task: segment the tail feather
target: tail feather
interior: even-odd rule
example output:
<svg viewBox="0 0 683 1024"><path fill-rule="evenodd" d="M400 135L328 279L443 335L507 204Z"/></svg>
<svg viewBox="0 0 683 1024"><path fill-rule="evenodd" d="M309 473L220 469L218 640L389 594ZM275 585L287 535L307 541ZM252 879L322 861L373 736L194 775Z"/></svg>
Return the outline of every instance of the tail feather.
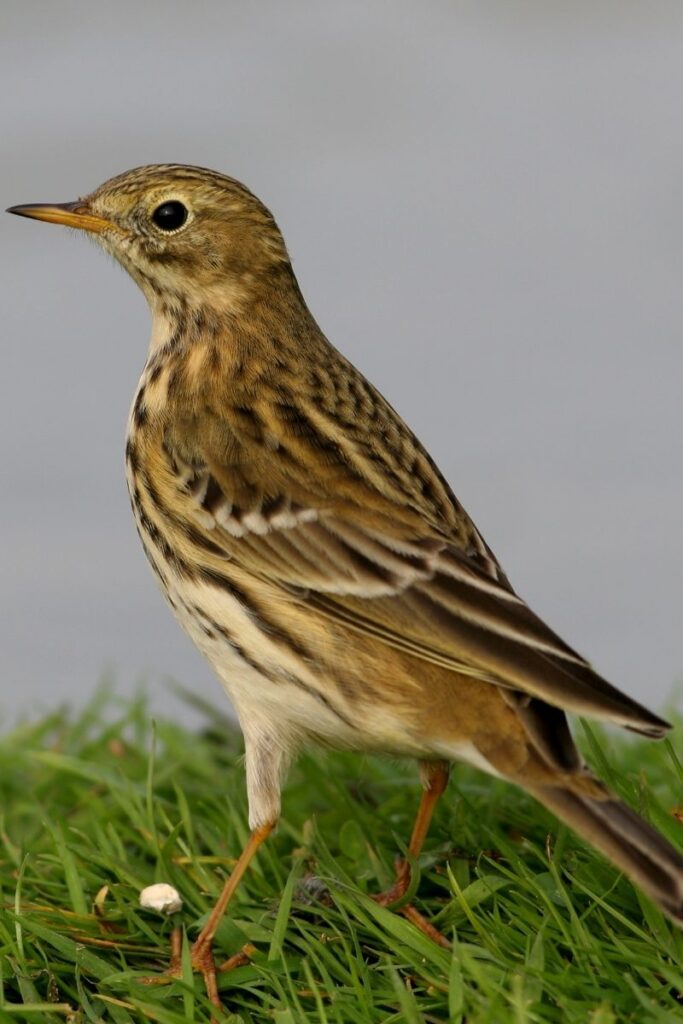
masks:
<svg viewBox="0 0 683 1024"><path fill-rule="evenodd" d="M672 846L667 840L628 806L606 791L603 798L581 794L564 787L539 786L529 789L537 799L601 852L626 874L637 885L667 914L678 923L683 925L683 854Z"/></svg>

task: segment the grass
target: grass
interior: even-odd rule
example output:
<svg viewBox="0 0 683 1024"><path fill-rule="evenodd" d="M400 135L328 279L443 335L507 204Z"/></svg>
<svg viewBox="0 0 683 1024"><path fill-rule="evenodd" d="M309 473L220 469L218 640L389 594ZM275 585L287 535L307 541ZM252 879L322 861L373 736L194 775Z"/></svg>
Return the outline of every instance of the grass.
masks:
<svg viewBox="0 0 683 1024"><path fill-rule="evenodd" d="M318 753L303 757L290 774L280 829L258 855L218 936L219 951L228 956L249 941L257 948L250 963L220 977L225 1021L231 1024L391 1024L548 1022L603 1024L683 1021L683 936L619 874L524 794L466 768L458 769L439 809L422 861L418 905L453 941L452 952L436 947L404 919L368 898L391 882L393 857L408 835L419 795L414 766L349 755ZM61 710L0 739L0 1022L208 1023L211 1015L200 980L188 973L170 985L147 986L139 979L162 971L167 960L170 929L179 923L190 938L202 923L248 831L239 736L219 712L207 710L207 728L195 734L169 721L151 722L143 700L123 703L102 693L78 717ZM608 738L591 730L584 736L592 763L626 799L641 809L675 842L683 845L683 830L671 812L683 802L683 771L671 745ZM138 891L155 881L168 881L182 893L185 909L172 921L139 909Z"/></svg>

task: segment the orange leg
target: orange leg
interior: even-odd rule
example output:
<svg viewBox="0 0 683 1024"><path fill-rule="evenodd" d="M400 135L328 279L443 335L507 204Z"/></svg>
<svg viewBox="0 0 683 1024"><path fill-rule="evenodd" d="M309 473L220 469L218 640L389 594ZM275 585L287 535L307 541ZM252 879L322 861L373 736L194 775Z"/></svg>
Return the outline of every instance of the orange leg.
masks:
<svg viewBox="0 0 683 1024"><path fill-rule="evenodd" d="M258 849L274 829L276 822L273 821L260 826L253 830L244 848L224 886L207 922L191 949L191 960L193 969L202 972L208 997L214 1007L221 1009L217 983L217 972L224 972L247 963L254 947L247 943L241 950L217 967L213 955L212 944L220 922L237 887ZM164 975L140 979L145 984L164 984L181 973L181 931L177 927L171 934L171 960L168 973Z"/></svg>
<svg viewBox="0 0 683 1024"><path fill-rule="evenodd" d="M435 807L447 784L449 775L449 766L447 762L422 762L421 773L424 788L408 847L408 852L411 858L417 858L421 852L433 815ZM411 874L409 861L399 858L396 862L396 880L389 889L373 898L382 906L389 906L403 897L410 883ZM449 946L448 940L421 915L412 905L410 904L400 908L401 913L434 941L443 946Z"/></svg>
<svg viewBox="0 0 683 1024"><path fill-rule="evenodd" d="M217 971L212 949L213 940L218 927L233 895L244 874L257 851L274 829L276 822L269 822L254 829L224 886L222 891L204 927L192 947L192 966L203 974L207 993L212 1004L221 1009L216 978ZM228 969L244 962L244 952L228 960L224 966Z"/></svg>

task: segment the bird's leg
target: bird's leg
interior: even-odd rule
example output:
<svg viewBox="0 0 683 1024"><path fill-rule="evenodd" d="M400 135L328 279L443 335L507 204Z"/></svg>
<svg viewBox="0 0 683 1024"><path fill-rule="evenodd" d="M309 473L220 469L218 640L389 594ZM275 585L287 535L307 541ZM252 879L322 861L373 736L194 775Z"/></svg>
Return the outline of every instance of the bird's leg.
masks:
<svg viewBox="0 0 683 1024"><path fill-rule="evenodd" d="M432 818L435 807L447 784L449 776L449 763L442 761L423 761L420 766L420 773L423 786L423 791L408 847L408 854L411 859L417 858L421 852ZM386 891L373 897L380 905L389 907L404 896L410 883L411 875L410 863L408 859L398 858L396 862L396 879L393 885ZM400 908L400 912L434 941L440 945L449 946L448 940L421 915L410 903Z"/></svg>
<svg viewBox="0 0 683 1024"><path fill-rule="evenodd" d="M242 877L258 849L273 830L280 816L280 796L282 780L289 758L289 750L284 733L274 736L267 722L262 721L258 715L238 709L245 742L245 765L251 834L227 881L209 918L192 947L192 967L203 974L208 996L214 1006L220 1007L216 978L217 970L212 951L213 939L225 911ZM248 945L220 965L219 971L230 970L246 961L252 948Z"/></svg>
<svg viewBox="0 0 683 1024"><path fill-rule="evenodd" d="M246 844L225 883L218 899L205 925L191 949L191 963L193 969L202 973L208 997L214 1007L221 1009L216 977L218 972L230 970L247 962L254 948L248 944L239 952L217 967L214 959L212 947L215 934L231 899L237 887L258 849L274 829L277 819L253 828ZM143 984L154 985L166 983L181 975L182 969L181 932L177 927L171 934L171 958L168 972L162 975L139 979Z"/></svg>
<svg viewBox="0 0 683 1024"><path fill-rule="evenodd" d="M422 849L432 818L435 807L447 784L449 775L449 766L447 762L421 762L420 771L423 784L423 791L408 847L408 855L414 859L418 857ZM411 876L409 859L398 858L396 862L396 879L393 885L383 893L373 898L382 905L387 906L401 899L407 890Z"/></svg>
<svg viewBox="0 0 683 1024"><path fill-rule="evenodd" d="M211 1003L217 1008L221 1008L216 978L217 972L212 946L215 934L231 899L239 883L258 849L274 829L276 821L271 821L253 829L247 842L223 888L219 897L205 925L191 949L191 960L193 969L201 972L204 978L207 994ZM221 970L229 970L245 962L249 955L243 950L221 965ZM181 966L171 963L171 974Z"/></svg>

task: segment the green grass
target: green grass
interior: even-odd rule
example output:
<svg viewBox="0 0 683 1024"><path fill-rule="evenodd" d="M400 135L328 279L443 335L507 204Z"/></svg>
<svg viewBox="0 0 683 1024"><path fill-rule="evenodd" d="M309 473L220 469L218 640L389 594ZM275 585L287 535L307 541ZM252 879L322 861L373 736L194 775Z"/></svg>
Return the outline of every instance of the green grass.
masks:
<svg viewBox="0 0 683 1024"><path fill-rule="evenodd" d="M417 904L453 941L452 953L431 943L402 917L378 906L368 896L391 883L393 857L408 835L419 795L415 767L353 755L318 753L302 757L286 785L283 822L248 874L217 937L226 957L249 941L257 947L251 962L220 978L226 1022L249 1024L371 1024L574 1022L683 1022L683 932L678 931L622 877L524 794L466 768L458 769L437 813L423 859ZM201 735L161 720L153 730L145 704L101 695L78 717L61 711L0 739L0 1022L202 1022L211 1019L200 976L153 987L139 981L164 969L172 924L181 924L190 938L202 923L248 831L239 738L221 714L212 711ZM673 841L682 844L683 829L670 812L683 803L683 771L670 745L621 740L591 732L584 737L592 763L629 802L644 810ZM175 922L138 909L139 889L162 879L178 887L186 904Z"/></svg>

